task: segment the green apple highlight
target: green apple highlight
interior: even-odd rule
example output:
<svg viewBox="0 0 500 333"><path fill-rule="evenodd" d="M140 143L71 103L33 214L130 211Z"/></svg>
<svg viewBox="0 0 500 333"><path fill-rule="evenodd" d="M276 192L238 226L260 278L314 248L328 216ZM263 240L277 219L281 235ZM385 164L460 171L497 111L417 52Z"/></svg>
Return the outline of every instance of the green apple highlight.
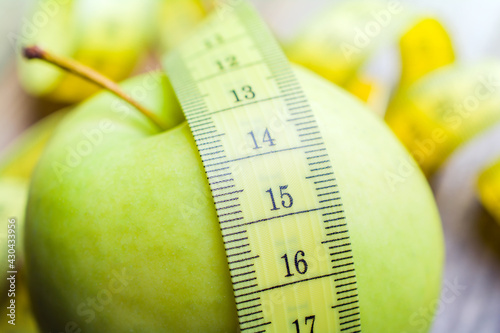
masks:
<svg viewBox="0 0 500 333"><path fill-rule="evenodd" d="M167 79L158 73L131 79L122 85L132 96L139 90L147 91L137 100L169 124L169 129L161 132L146 118L109 93L101 93L77 107L61 124L40 160L32 179L27 212L26 250L30 292L37 319L43 332L83 331L94 332L238 332L238 321L228 266L218 222L208 183L191 133L183 117ZM317 116L334 167L349 225L358 281L362 329L367 332L426 332L433 318L421 316L421 310L431 313L439 296L443 259L443 243L439 217L430 189L418 168L387 128L357 101L332 84L296 66L295 71L311 103L316 104ZM396 172L402 159L410 160L414 169L397 188L389 188L386 178L387 172Z"/></svg>

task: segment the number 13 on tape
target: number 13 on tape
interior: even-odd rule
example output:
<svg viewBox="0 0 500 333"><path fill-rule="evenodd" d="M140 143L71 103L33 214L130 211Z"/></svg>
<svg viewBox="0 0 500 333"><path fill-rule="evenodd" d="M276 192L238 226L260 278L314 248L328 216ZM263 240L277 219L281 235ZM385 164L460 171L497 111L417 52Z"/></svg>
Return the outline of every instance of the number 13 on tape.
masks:
<svg viewBox="0 0 500 333"><path fill-rule="evenodd" d="M212 15L193 36L167 57L164 65L171 80L195 139L211 189L219 220L231 276L241 332L362 332L356 277L347 221L342 207L341 192L337 186L335 175L311 106L282 51L253 8L244 3Z"/></svg>

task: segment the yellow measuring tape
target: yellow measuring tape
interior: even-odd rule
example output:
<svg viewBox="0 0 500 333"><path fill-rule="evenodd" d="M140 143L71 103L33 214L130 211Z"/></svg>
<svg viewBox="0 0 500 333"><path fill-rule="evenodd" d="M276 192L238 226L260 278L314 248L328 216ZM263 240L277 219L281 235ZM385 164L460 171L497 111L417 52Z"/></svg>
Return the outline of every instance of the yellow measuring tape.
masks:
<svg viewBox="0 0 500 333"><path fill-rule="evenodd" d="M426 174L429 175L436 171L446 159L457 147L500 120L500 93L499 89L500 69L500 63L495 60L474 65L454 65L445 67L430 74L417 81L394 99L388 109L385 117L386 121L398 137L412 154Z"/></svg>
<svg viewBox="0 0 500 333"><path fill-rule="evenodd" d="M348 228L334 172L310 104L283 53L263 22L248 4L242 3L228 12L212 15L194 36L167 57L164 64L181 104L196 141L211 188L220 223L233 286L241 332L287 332L292 328L297 332L361 332L361 322L355 269ZM276 116L284 119L278 136L268 125ZM313 257L319 247L329 254L323 258ZM273 302L273 293L280 289L282 302ZM245 142L250 142L250 149L245 149Z"/></svg>
<svg viewBox="0 0 500 333"><path fill-rule="evenodd" d="M492 165L482 172L478 180L478 188L479 194L481 201L484 206L493 217L500 223L500 161L499 161Z"/></svg>

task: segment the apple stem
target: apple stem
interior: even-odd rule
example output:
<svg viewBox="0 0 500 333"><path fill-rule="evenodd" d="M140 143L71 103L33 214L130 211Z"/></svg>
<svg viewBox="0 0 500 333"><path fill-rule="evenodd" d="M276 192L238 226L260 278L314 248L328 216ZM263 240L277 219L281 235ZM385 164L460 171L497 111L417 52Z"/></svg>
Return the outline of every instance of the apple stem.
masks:
<svg viewBox="0 0 500 333"><path fill-rule="evenodd" d="M155 114L144 107L129 96L120 88L118 84L95 70L72 59L67 58L55 55L48 52L35 45L28 47L24 47L22 51L25 58L30 60L33 59L39 59L47 62L76 75L107 90L135 107L161 130L166 130L166 126L162 122Z"/></svg>

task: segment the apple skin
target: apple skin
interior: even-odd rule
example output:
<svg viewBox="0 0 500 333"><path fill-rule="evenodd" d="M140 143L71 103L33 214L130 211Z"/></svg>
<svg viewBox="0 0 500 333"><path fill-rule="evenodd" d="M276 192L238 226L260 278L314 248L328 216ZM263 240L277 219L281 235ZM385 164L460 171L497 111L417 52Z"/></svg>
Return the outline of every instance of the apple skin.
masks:
<svg viewBox="0 0 500 333"><path fill-rule="evenodd" d="M43 332L126 332L238 332L237 313L218 221L208 184L194 141L166 78L157 73L149 77L162 82L149 87L140 102L170 122L170 129L161 133L140 114L108 93L101 93L76 108L58 129L36 168L32 181L27 212L26 254L30 290L35 313ZM428 330L439 295L444 251L439 216L429 187L415 163L384 124L345 92L306 70L295 67L297 75L316 110L316 116L333 163L350 229L359 291L362 327L365 332L424 332ZM389 186L387 173L397 173L402 161L412 169L397 186ZM131 93L146 85L144 76L128 80L122 87ZM95 134L92 149L82 150L90 141L90 131ZM86 156L75 157L79 146Z"/></svg>

